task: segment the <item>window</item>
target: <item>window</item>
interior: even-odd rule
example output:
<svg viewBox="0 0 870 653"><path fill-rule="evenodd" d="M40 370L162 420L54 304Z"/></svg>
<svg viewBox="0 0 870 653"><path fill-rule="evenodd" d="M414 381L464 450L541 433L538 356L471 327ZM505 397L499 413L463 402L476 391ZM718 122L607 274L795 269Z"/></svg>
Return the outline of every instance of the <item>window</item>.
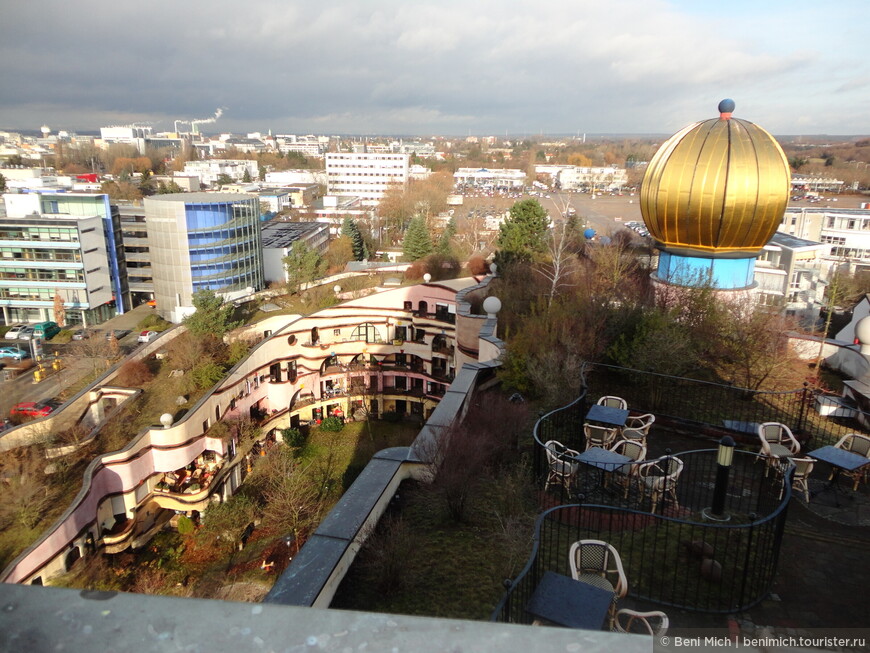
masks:
<svg viewBox="0 0 870 653"><path fill-rule="evenodd" d="M340 337L341 333L341 329L334 329L333 332L334 337Z"/></svg>
<svg viewBox="0 0 870 653"><path fill-rule="evenodd" d="M350 338L352 340L362 340L368 343L378 343L382 341L379 331L376 328L373 323L363 323L355 328L352 332Z"/></svg>

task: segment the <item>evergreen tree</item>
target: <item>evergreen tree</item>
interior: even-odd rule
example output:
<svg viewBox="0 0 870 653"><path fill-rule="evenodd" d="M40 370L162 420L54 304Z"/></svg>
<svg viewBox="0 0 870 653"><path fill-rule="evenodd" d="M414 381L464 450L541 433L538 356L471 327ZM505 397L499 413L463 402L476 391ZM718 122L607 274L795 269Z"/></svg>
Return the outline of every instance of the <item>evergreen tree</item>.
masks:
<svg viewBox="0 0 870 653"><path fill-rule="evenodd" d="M248 169L246 168L243 175L242 182L245 183L250 183L252 182L252 178L250 173Z"/></svg>
<svg viewBox="0 0 870 653"><path fill-rule="evenodd" d="M211 335L219 339L232 329L238 326L237 322L232 321L231 316L233 309L232 304L225 304L223 299L217 296L213 290L199 290L192 295L192 302L196 311L182 320L189 332L196 337Z"/></svg>
<svg viewBox="0 0 870 653"><path fill-rule="evenodd" d="M451 217L440 238L436 250L437 253L445 255L451 255L451 241L456 233L456 222L455 217Z"/></svg>
<svg viewBox="0 0 870 653"><path fill-rule="evenodd" d="M410 221L403 243L403 250L404 256L407 260L414 261L424 257L431 253L433 248L431 238L423 217L421 216L416 216Z"/></svg>
<svg viewBox="0 0 870 653"><path fill-rule="evenodd" d="M5 192L6 190L6 181L5 177L1 174L0 175L0 192Z"/></svg>
<svg viewBox="0 0 870 653"><path fill-rule="evenodd" d="M355 260L362 260L368 257L368 253L364 241L362 234L355 222L347 215L343 221L341 231L341 236L349 238L352 244L354 256Z"/></svg>
<svg viewBox="0 0 870 653"><path fill-rule="evenodd" d="M499 249L496 260L499 265L506 264L516 261L531 261L535 259L546 250L546 238L549 227L549 219L546 212L537 200L530 199L517 202L510 209L509 217L502 223L496 243Z"/></svg>
<svg viewBox="0 0 870 653"><path fill-rule="evenodd" d="M304 242L300 240L295 240L292 245L289 254L282 259L287 273L288 283L293 292L298 292L303 284L309 283L321 275L323 264L322 258L318 252L314 250Z"/></svg>

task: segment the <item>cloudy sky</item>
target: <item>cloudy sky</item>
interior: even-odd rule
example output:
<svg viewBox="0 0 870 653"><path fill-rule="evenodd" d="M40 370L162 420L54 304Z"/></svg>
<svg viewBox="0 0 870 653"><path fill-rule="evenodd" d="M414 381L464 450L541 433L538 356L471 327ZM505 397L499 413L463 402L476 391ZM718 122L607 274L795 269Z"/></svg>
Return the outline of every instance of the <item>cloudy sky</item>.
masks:
<svg viewBox="0 0 870 653"><path fill-rule="evenodd" d="M221 120L203 131L298 133L410 134L671 133L689 122L714 117L718 100L730 96L738 104L734 115L754 122L777 134L870 134L870 53L865 0L545 0L442 0L438 3L409 0L155 0L14 0L3 3L0 24L0 129L94 129L111 124L150 121L156 130L172 130L174 119L206 118L225 106Z"/></svg>

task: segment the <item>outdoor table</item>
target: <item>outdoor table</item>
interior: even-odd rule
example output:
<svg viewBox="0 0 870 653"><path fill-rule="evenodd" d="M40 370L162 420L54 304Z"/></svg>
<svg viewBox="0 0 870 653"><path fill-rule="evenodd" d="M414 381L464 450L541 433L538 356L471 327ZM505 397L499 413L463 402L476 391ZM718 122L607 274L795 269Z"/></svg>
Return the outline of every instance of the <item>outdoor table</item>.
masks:
<svg viewBox="0 0 870 653"><path fill-rule="evenodd" d="M592 447L572 459L597 469L599 478L598 485L604 488L604 474L607 472L612 472L617 470L627 463L635 462L632 458L615 452L608 449L604 449L599 447Z"/></svg>
<svg viewBox="0 0 870 653"><path fill-rule="evenodd" d="M526 611L535 617L562 626L592 630L602 630L614 598L614 592L550 571L546 571L526 606Z"/></svg>
<svg viewBox="0 0 870 653"><path fill-rule="evenodd" d="M629 414L629 410L595 404L591 406L586 416L585 421L612 427L624 427Z"/></svg>
<svg viewBox="0 0 870 653"><path fill-rule="evenodd" d="M831 479L827 485L812 496L814 496L827 489L833 489L837 507L839 507L838 490L837 481L842 470L853 471L870 463L870 459L852 452L829 445L807 453L808 456L820 461L830 464L833 470L833 474Z"/></svg>

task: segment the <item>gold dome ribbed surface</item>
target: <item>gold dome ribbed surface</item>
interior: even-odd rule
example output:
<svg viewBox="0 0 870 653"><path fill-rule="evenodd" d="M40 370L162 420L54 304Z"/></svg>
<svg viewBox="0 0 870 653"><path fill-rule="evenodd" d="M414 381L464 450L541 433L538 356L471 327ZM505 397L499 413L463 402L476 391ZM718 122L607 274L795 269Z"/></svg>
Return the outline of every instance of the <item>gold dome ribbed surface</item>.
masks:
<svg viewBox="0 0 870 653"><path fill-rule="evenodd" d="M695 123L678 132L662 145L652 159L643 179L640 196L641 211L650 234L669 251L693 255L755 256L771 238L781 221L788 201L790 185L790 171L786 157L776 140L762 128L748 121L724 117Z"/></svg>

